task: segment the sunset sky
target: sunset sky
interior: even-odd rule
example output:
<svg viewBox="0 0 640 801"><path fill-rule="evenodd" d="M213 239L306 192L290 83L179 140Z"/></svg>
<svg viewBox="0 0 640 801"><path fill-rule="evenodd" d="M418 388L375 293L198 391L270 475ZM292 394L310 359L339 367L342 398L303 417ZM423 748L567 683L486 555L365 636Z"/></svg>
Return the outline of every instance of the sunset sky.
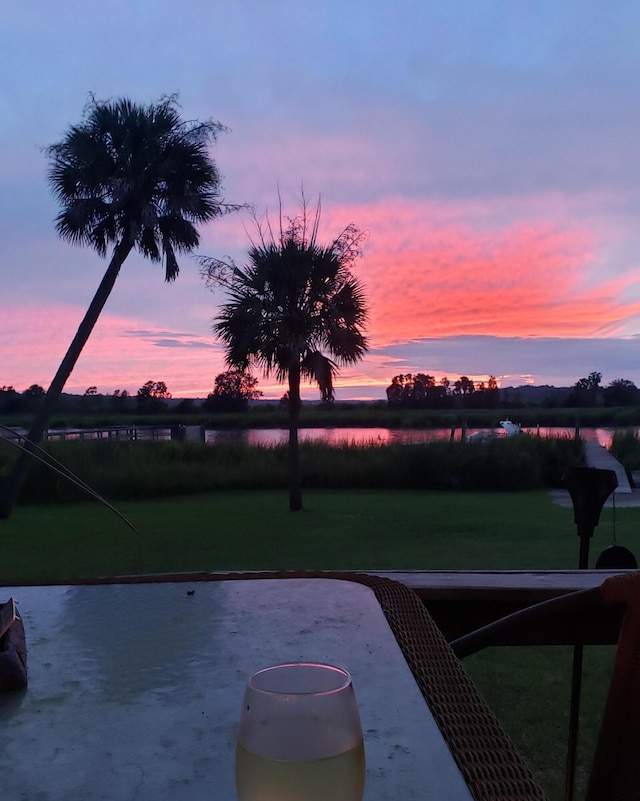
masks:
<svg viewBox="0 0 640 801"><path fill-rule="evenodd" d="M382 397L394 374L420 371L451 378L496 376L503 387L528 383L567 386L596 369L606 383L622 377L640 382L640 4L589 0L537 0L533 3L487 0L386 0L352 1L218 0L105 0L98 4L69 0L4 0L0 6L0 385L47 387L107 265L94 252L59 241L53 224L58 209L46 181L47 163L42 148L61 139L68 126L79 121L90 92L100 100L124 96L145 103L177 91L185 118L215 119L230 129L213 148L226 199L277 215L279 190L287 213L296 214L301 184L310 199L322 197L321 237L328 242L351 221L369 233L364 253L356 268L370 299L369 354L356 368L341 371L337 399ZM65 389L81 393L92 384L105 393L163 379L175 397L206 397L225 365L210 326L223 295L206 289L194 260L183 256L177 283L165 285L161 268L136 256L127 259L110 300ZM243 261L254 226L249 213L218 219L201 230L200 254ZM257 373L266 396L279 397L284 389Z"/></svg>

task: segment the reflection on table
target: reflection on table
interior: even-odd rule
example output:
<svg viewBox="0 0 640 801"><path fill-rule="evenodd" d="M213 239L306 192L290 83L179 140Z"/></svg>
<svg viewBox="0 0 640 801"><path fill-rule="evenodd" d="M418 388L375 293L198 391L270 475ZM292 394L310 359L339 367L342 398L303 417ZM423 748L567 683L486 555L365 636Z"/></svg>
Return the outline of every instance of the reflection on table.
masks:
<svg viewBox="0 0 640 801"><path fill-rule="evenodd" d="M160 801L234 800L234 732L247 675L259 667L283 661L310 660L337 664L351 671L361 713L367 760L366 800L428 798L467 801L472 797L421 695L372 591L358 584L330 579L290 579L186 583L172 583L0 589L0 598L14 594L25 625L29 655L29 686L25 692L0 695L0 770L4 798L55 801Z"/></svg>

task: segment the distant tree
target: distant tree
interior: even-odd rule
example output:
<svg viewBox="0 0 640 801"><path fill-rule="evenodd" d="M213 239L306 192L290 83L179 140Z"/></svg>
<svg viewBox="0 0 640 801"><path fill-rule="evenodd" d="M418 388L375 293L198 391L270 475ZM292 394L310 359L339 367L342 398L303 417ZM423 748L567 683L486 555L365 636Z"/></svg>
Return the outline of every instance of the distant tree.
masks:
<svg viewBox="0 0 640 801"><path fill-rule="evenodd" d="M136 397L137 407L139 412L147 414L159 413L167 409L167 405L165 401L171 398L171 393L168 391L166 383L162 381L155 382L150 380L138 389Z"/></svg>
<svg viewBox="0 0 640 801"><path fill-rule="evenodd" d="M20 411L22 400L20 395L13 386L5 386L0 387L0 413L7 414L12 414Z"/></svg>
<svg viewBox="0 0 640 801"><path fill-rule="evenodd" d="M632 381L620 378L612 381L603 391L606 406L631 406L640 404L640 391Z"/></svg>
<svg viewBox="0 0 640 801"><path fill-rule="evenodd" d="M82 122L71 127L61 141L46 150L50 159L49 182L63 208L56 219L59 236L73 244L88 245L105 257L109 246L113 245L111 260L94 297L54 377L29 431L26 449L21 452L10 475L0 490L0 518L8 518L28 469L31 451L41 440L49 418L114 286L122 265L134 248L151 261L164 263L165 280L171 282L178 276L179 268L176 253L189 252L200 243L197 226L238 207L225 206L219 197L220 177L208 147L223 128L215 122L184 121L179 114L175 95L148 105L133 104L128 98L105 102L90 99Z"/></svg>
<svg viewBox="0 0 640 801"><path fill-rule="evenodd" d="M274 235L268 220L265 226L258 225L258 241L249 249L249 265L242 267L214 260L203 260L204 275L209 284L225 286L230 300L223 305L213 328L225 346L227 364L232 368L243 370L253 364L262 368L266 376L274 373L279 381L288 381L289 445L289 509L295 511L302 509L302 498L298 438L301 379L305 377L317 381L324 401L333 399L333 378L338 366L357 363L367 350L367 342L362 330L367 318L367 306L362 285L351 272L351 266L360 253L364 234L351 224L328 245L321 245L317 239L320 216L319 204L312 219L303 197L303 213L284 225L281 219L279 236Z"/></svg>
<svg viewBox="0 0 640 801"><path fill-rule="evenodd" d="M470 395L475 391L475 387L473 381L466 376L461 376L461 378L457 381L455 383L456 388L459 388L461 395Z"/></svg>
<svg viewBox="0 0 640 801"><path fill-rule="evenodd" d="M480 381L476 383L474 391L469 396L465 405L477 409L497 408L499 404L499 393L497 381L494 376L490 376L487 381Z"/></svg>
<svg viewBox="0 0 640 801"><path fill-rule="evenodd" d="M574 385L578 388L584 389L587 391L595 391L601 387L602 373L593 371L586 378L582 378Z"/></svg>
<svg viewBox="0 0 640 801"><path fill-rule="evenodd" d="M41 385L33 384L26 389L22 393L24 397L36 400L43 398L45 394L45 390Z"/></svg>
<svg viewBox="0 0 640 801"><path fill-rule="evenodd" d="M20 411L30 413L35 412L45 396L45 391L43 387L37 384L32 384L21 393L21 398Z"/></svg>
<svg viewBox="0 0 640 801"><path fill-rule="evenodd" d="M486 387L484 395L485 395L485 408L497 408L499 405L499 388L497 380L495 376L491 375L490 374Z"/></svg>
<svg viewBox="0 0 640 801"><path fill-rule="evenodd" d="M170 399L172 396L167 387L166 383L164 381L150 382L145 383L144 388L149 388L149 393L152 397L162 399Z"/></svg>
<svg viewBox="0 0 640 801"><path fill-rule="evenodd" d="M395 407L399 407L407 405L413 385L413 376L410 374L400 374L393 377L390 385L386 390L387 399L390 406Z"/></svg>
<svg viewBox="0 0 640 801"><path fill-rule="evenodd" d="M603 398L603 391L601 385L602 373L594 371L587 376L578 380L567 397L566 405L570 407L594 407L602 404Z"/></svg>
<svg viewBox="0 0 640 801"><path fill-rule="evenodd" d="M86 413L94 413L99 410L102 405L103 399L98 393L96 386L90 386L85 391L82 397L77 400L77 407L79 411Z"/></svg>
<svg viewBox="0 0 640 801"><path fill-rule="evenodd" d="M126 410L130 396L126 389L121 390L117 388L109 400L109 406L113 412L120 413Z"/></svg>
<svg viewBox="0 0 640 801"><path fill-rule="evenodd" d="M391 384L386 391L389 406L405 408L443 408L446 404L448 384L438 383L432 375L421 373L412 374L408 373L393 377Z"/></svg>
<svg viewBox="0 0 640 801"><path fill-rule="evenodd" d="M214 412L241 412L246 410L250 401L261 397L263 393L257 389L258 379L247 372L240 370L230 370L216 375L213 392L209 394L207 398L202 405L204 410Z"/></svg>
<svg viewBox="0 0 640 801"><path fill-rule="evenodd" d="M466 376L462 376L454 382L452 391L454 396L455 396L459 399L458 403L464 407L466 407L470 405L467 400L468 396L471 396L475 390L474 382Z"/></svg>
<svg viewBox="0 0 640 801"><path fill-rule="evenodd" d="M429 405L433 392L436 387L435 378L431 375L422 373L414 374L413 381L413 400L416 406Z"/></svg>

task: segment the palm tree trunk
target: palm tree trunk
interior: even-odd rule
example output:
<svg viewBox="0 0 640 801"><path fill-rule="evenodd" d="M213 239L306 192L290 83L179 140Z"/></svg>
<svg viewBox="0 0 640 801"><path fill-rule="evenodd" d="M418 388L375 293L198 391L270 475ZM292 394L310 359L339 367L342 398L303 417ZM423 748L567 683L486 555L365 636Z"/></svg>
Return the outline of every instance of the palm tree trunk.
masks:
<svg viewBox="0 0 640 801"><path fill-rule="evenodd" d="M131 242L122 241L115 248L112 258L92 301L55 375L29 430L25 444L16 461L10 474L0 489L0 519L8 519L15 505L19 492L26 477L31 461L31 454L42 440L52 414L57 404L65 384L75 365L113 288L121 267L133 246Z"/></svg>
<svg viewBox="0 0 640 801"><path fill-rule="evenodd" d="M302 509L301 479L300 471L298 434L300 406L300 361L297 353L291 355L292 362L288 372L289 388L289 435L288 458L289 500L290 511L298 511Z"/></svg>

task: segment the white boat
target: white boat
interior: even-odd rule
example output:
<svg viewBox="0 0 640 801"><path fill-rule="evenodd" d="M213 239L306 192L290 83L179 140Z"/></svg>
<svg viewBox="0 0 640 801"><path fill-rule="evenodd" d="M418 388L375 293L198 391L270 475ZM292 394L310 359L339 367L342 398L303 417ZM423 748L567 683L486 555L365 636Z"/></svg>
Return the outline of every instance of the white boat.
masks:
<svg viewBox="0 0 640 801"><path fill-rule="evenodd" d="M465 441L470 443L475 442L486 442L496 439L498 435L495 430L480 430L466 437ZM518 424L507 419L499 422L499 424L505 433L507 437L522 433L522 427Z"/></svg>
<svg viewBox="0 0 640 801"><path fill-rule="evenodd" d="M507 436L511 436L522 433L522 430L520 424L511 421L507 419L499 422L499 423L503 430L506 432Z"/></svg>

